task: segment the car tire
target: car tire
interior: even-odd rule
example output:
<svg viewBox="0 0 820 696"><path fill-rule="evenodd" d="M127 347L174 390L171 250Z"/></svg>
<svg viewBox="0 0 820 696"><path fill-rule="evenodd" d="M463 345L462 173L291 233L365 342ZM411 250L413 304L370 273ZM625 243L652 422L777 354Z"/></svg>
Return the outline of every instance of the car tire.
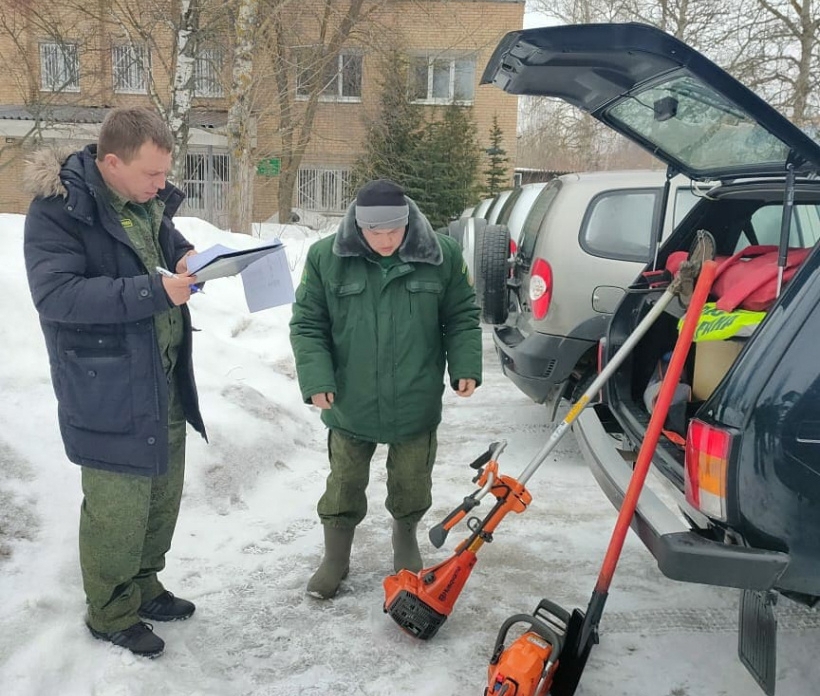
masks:
<svg viewBox="0 0 820 696"><path fill-rule="evenodd" d="M481 310L481 321L488 324L501 324L506 321L509 311L507 282L510 245L510 233L505 225L487 225L483 227L476 226L475 235L475 287L477 301Z"/></svg>

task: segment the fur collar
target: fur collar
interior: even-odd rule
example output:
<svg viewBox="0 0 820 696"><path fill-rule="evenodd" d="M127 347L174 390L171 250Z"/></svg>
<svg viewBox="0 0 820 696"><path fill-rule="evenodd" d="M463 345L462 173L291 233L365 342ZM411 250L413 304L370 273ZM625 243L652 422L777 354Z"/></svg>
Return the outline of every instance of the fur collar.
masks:
<svg viewBox="0 0 820 696"><path fill-rule="evenodd" d="M67 197L67 190L61 179L61 170L66 160L75 152L75 148L67 147L59 148L43 148L32 152L25 162L23 173L23 186L25 191L33 197L51 197L56 196Z"/></svg>
<svg viewBox="0 0 820 696"><path fill-rule="evenodd" d="M407 233L397 253L402 262L426 263L439 266L443 261L443 253L437 235L427 219L421 212L413 200L405 197L409 207L409 219ZM348 208L336 234L333 244L333 254L342 257L373 257L373 252L367 244L355 221L355 201Z"/></svg>

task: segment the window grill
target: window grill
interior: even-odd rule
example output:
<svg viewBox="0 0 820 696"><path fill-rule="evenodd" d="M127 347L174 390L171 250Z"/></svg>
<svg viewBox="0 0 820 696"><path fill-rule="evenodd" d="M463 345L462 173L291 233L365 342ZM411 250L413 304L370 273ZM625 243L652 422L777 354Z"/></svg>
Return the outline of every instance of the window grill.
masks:
<svg viewBox="0 0 820 696"><path fill-rule="evenodd" d="M221 79L224 65L224 53L221 47L208 47L199 49L194 65L194 95L200 97L224 97L224 90Z"/></svg>
<svg viewBox="0 0 820 696"><path fill-rule="evenodd" d="M230 187L230 155L209 152L207 153L187 153L185 163L184 178L181 188L187 194L180 214L200 217L218 226L222 226L227 221Z"/></svg>
<svg viewBox="0 0 820 696"><path fill-rule="evenodd" d="M118 93L147 93L147 54L146 47L142 45L132 45L128 44L112 46L112 70L114 91Z"/></svg>
<svg viewBox="0 0 820 696"><path fill-rule="evenodd" d="M77 44L53 43L41 43L39 47L40 51L41 87L42 91L63 92L80 92L79 77L79 61L78 48Z"/></svg>
<svg viewBox="0 0 820 696"><path fill-rule="evenodd" d="M306 210L320 212L342 213L346 210L351 199L351 191L353 183L353 176L350 168L300 168L298 175L298 180L296 200L296 207Z"/></svg>

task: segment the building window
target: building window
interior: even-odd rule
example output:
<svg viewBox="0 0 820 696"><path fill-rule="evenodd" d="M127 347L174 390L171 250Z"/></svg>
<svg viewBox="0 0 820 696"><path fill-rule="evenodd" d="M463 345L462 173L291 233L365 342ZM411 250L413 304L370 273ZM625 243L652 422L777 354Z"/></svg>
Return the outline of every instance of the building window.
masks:
<svg viewBox="0 0 820 696"><path fill-rule="evenodd" d="M224 91L221 80L224 62L224 50L220 47L200 48L194 64L194 96L203 97L224 97Z"/></svg>
<svg viewBox="0 0 820 696"><path fill-rule="evenodd" d="M448 104L452 103L469 104L473 102L475 85L475 57L418 57L412 60L411 81L411 98L414 102L432 104Z"/></svg>
<svg viewBox="0 0 820 696"><path fill-rule="evenodd" d="M80 92L79 77L79 57L77 44L53 43L40 43L41 90L57 92Z"/></svg>
<svg viewBox="0 0 820 696"><path fill-rule="evenodd" d="M298 173L298 180L296 200L296 207L311 211L341 213L347 209L352 195L352 188L353 178L350 168L337 168L317 167L315 168L301 168Z"/></svg>
<svg viewBox="0 0 820 696"><path fill-rule="evenodd" d="M147 74L148 64L147 59L148 53L145 45L135 45L128 44L112 46L112 64L113 86L114 91L118 93L136 93L143 94L147 92Z"/></svg>
<svg viewBox="0 0 820 696"><path fill-rule="evenodd" d="M306 98L310 95L313 80L320 80L320 99L324 100L347 101L361 102L362 86L362 68L363 58L361 54L348 51L344 51L327 65L320 75L317 55L318 51L310 49L303 49L297 53L297 97Z"/></svg>

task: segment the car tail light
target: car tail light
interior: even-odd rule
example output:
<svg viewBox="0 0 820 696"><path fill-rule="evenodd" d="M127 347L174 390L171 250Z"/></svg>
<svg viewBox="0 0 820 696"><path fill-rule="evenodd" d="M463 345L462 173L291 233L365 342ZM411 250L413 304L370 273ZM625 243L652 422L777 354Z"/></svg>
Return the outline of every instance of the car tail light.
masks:
<svg viewBox="0 0 820 696"><path fill-rule="evenodd" d="M725 521L727 517L726 502L727 476L732 439L732 435L724 430L707 424L694 418L689 424L685 449L685 493L687 501L696 508L708 516Z"/></svg>
<svg viewBox="0 0 820 696"><path fill-rule="evenodd" d="M548 312L551 300L552 292L552 270L550 264L540 258L536 258L532 266L529 287L529 296L533 315L536 320L540 320L544 318Z"/></svg>

